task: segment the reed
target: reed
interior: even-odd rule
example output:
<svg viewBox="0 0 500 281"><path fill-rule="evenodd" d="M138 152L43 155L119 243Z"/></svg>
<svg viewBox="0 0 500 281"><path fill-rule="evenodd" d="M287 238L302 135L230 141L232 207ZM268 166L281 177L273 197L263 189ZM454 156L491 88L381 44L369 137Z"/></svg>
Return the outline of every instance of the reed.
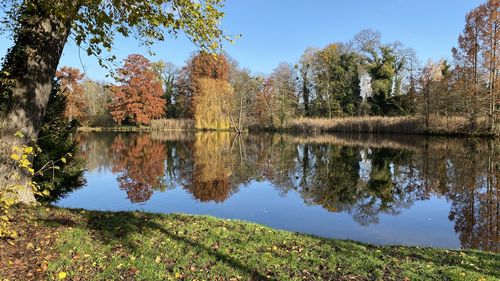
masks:
<svg viewBox="0 0 500 281"><path fill-rule="evenodd" d="M420 119L413 117L390 117L371 116L367 117L356 117L334 118L333 119L323 118L314 119L310 118L300 118L291 121L285 130L287 131L299 133L329 133L333 132L354 133L377 133L390 134L394 133L403 134L417 134L424 133L425 130Z"/></svg>
<svg viewBox="0 0 500 281"><path fill-rule="evenodd" d="M429 120L429 126L426 127L425 119L421 117L393 117L371 116L364 117L353 117L335 118L331 119L327 118L300 118L291 121L283 130L292 133L367 133L390 134L410 134L433 135L491 135L487 130L487 120L479 119L473 128L467 118L459 116L448 117L440 116L432 116Z"/></svg>
<svg viewBox="0 0 500 281"><path fill-rule="evenodd" d="M193 131L195 130L194 121L193 119L159 119L157 120L152 120L150 126L152 130L169 131Z"/></svg>

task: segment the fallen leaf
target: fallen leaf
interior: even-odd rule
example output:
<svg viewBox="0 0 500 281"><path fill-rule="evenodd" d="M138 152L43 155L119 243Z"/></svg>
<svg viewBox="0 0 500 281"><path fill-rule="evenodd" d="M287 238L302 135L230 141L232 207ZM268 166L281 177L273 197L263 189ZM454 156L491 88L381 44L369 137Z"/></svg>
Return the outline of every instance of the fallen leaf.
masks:
<svg viewBox="0 0 500 281"><path fill-rule="evenodd" d="M58 278L61 280L66 278L67 277L67 273L65 272L61 272L58 274Z"/></svg>

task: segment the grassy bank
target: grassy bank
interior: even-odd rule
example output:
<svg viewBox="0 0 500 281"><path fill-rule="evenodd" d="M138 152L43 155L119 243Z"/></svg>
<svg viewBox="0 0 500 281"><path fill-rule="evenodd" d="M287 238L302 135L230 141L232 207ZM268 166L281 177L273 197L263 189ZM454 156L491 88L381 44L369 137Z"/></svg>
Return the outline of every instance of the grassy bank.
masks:
<svg viewBox="0 0 500 281"><path fill-rule="evenodd" d="M456 251L410 247L378 247L355 242L325 239L276 230L250 223L216 219L211 217L178 215L160 215L135 212L123 213L96 212L39 207L17 210L16 224L19 230L19 238L13 241L1 240L0 245L0 276L10 280L49 279L86 280L378 280L499 280L500 255L473 251Z"/></svg>

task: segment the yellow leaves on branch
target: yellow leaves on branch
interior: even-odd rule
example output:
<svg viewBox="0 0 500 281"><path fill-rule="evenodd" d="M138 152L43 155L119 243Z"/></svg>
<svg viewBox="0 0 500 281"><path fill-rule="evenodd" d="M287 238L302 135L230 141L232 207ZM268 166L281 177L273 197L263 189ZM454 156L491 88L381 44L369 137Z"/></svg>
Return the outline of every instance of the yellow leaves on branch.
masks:
<svg viewBox="0 0 500 281"><path fill-rule="evenodd" d="M10 208L16 203L15 199L20 189L27 187L31 188L34 194L40 196L50 196L50 190L41 190L40 186L30 178L36 175L42 175L45 170L50 169L59 169L59 167L54 165L59 161L63 163L67 163L66 157L72 157L71 153L68 153L57 161L50 161L37 171L34 170L32 160L41 150L36 144L31 144L31 140L21 146L13 145L11 148L11 152L10 159L13 160L15 166L18 167L21 172L27 173L29 177L27 181L21 178L21 173L14 173L7 177L10 181L5 189L0 189L0 237L13 237L17 236L17 232L12 229L10 223ZM25 135L21 132L16 132L15 137L23 139Z"/></svg>
<svg viewBox="0 0 500 281"><path fill-rule="evenodd" d="M202 78L199 82L199 93L194 97L195 115L195 128L214 129L230 129L229 111L228 113L233 94L233 89L227 81L220 79Z"/></svg>

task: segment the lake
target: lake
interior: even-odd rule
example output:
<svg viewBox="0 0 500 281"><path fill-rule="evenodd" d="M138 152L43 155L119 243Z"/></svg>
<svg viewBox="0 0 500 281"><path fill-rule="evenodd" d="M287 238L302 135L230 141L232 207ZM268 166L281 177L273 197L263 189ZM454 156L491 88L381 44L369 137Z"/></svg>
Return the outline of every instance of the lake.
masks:
<svg viewBox="0 0 500 281"><path fill-rule="evenodd" d="M109 211L125 211L136 210L159 213L180 213L210 215L221 218L244 220L280 229L326 237L359 241L382 245L392 244L475 249L499 252L499 237L500 211L498 190L500 143L493 141L409 136L357 135L323 135L299 136L272 134L254 134L238 136L231 133L182 133L172 132L126 133L98 132L78 134L77 138L80 143L80 156L86 160L85 185L65 195L53 204L62 207Z"/></svg>

